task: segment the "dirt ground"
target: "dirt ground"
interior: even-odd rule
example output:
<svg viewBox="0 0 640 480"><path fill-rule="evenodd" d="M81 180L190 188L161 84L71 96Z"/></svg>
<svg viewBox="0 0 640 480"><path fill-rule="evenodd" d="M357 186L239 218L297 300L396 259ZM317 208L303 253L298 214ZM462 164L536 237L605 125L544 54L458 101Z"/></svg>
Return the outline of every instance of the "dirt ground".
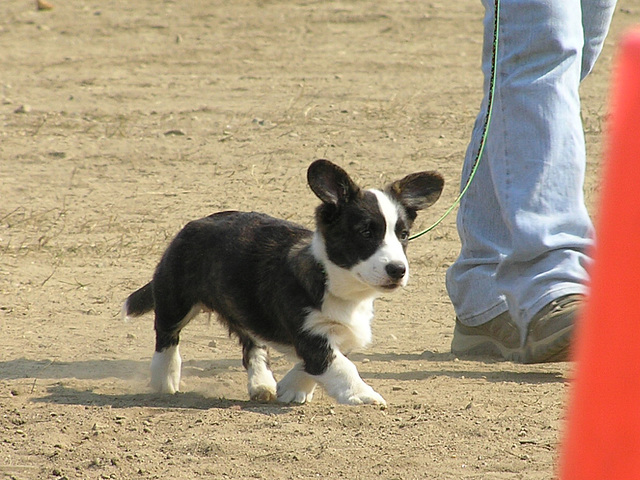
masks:
<svg viewBox="0 0 640 480"><path fill-rule="evenodd" d="M373 347L352 356L364 379L387 399L389 408L339 406L321 390L309 405L288 406L248 402L240 349L219 325L200 315L183 333L183 392L170 397L149 393L148 372L153 346L152 316L124 324L119 317L120 304L131 291L147 282L167 242L187 221L224 209L259 210L310 226L317 201L305 184L305 168L316 158L328 158L343 166L366 186L378 186L416 170L438 169L448 181L441 201L419 217L417 228L431 224L456 197L461 162L480 99L481 6L479 1L213 1L209 2L53 0L54 10L38 12L31 0L3 0L0 7L0 370L0 476L13 479L145 479L168 478L292 479L323 478L364 479L549 479L554 473L572 367L569 363L525 366L504 362L463 362L449 353L454 317L444 286L445 271L457 255L459 245L452 215L436 231L410 244L411 285L377 301ZM620 33L640 18L640 0L621 0L600 64L583 86L584 123L589 146L588 201L594 214L612 60ZM279 378L292 361L274 351L274 371Z"/></svg>

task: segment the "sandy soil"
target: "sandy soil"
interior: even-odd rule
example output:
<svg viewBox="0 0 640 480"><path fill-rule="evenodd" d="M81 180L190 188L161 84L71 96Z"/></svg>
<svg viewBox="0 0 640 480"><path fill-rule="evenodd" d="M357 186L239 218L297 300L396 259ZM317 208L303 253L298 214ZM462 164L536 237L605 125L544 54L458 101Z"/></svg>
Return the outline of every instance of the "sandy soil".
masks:
<svg viewBox="0 0 640 480"><path fill-rule="evenodd" d="M436 231L410 244L412 279L405 291L378 300L372 348L352 356L362 374L389 402L388 408L338 406L322 391L311 404L296 407L249 402L239 348L220 326L201 315L183 332L183 393L161 397L148 391L148 367L154 344L151 315L125 325L119 318L120 305L129 292L147 282L167 242L186 221L224 209L259 210L310 226L316 200L305 184L305 167L319 156L338 162L366 186L377 186L416 170L438 169L448 182L440 202L419 217L418 227L428 226L455 198L461 161L480 99L481 2L348 1L215 1L211 2L56 0L52 11L38 11L29 0L3 0L0 9L0 226L0 476L14 479L297 478L392 479L456 478L545 479L553 476L571 370L568 363L535 366L458 360L449 353L454 316L444 288L444 274L459 248L452 215ZM594 214L612 56L622 31L638 19L640 0L621 0L601 62L583 87L584 120L589 146L588 202ZM274 353L276 376L287 371L291 360Z"/></svg>

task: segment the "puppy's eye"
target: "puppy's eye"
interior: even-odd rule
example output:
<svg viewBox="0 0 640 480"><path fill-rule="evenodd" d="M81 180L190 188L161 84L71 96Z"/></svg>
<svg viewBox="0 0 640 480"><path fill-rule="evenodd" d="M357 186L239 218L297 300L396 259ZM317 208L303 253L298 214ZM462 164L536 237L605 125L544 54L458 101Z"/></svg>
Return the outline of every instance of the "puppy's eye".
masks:
<svg viewBox="0 0 640 480"><path fill-rule="evenodd" d="M360 229L360 235L365 238L370 238L372 237L372 233L371 229L367 226Z"/></svg>
<svg viewBox="0 0 640 480"><path fill-rule="evenodd" d="M409 231L407 230L402 230L399 235L399 239L402 240L407 240L409 237Z"/></svg>

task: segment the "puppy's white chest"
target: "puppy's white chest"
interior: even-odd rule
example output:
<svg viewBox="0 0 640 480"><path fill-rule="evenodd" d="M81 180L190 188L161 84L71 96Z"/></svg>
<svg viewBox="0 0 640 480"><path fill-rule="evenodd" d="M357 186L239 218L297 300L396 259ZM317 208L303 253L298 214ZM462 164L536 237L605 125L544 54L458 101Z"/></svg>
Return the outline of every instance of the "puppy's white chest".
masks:
<svg viewBox="0 0 640 480"><path fill-rule="evenodd" d="M372 336L371 329L371 322L374 313L373 306L373 298L368 298L357 302L349 301L327 294L321 309L310 312L305 321L304 329L314 333L324 335L334 347L344 353L365 347L371 343Z"/></svg>

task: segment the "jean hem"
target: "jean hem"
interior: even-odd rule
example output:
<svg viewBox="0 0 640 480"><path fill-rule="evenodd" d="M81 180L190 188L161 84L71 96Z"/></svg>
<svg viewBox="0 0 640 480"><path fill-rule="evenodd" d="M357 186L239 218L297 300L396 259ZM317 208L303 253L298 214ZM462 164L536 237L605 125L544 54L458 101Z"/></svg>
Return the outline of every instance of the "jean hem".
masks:
<svg viewBox="0 0 640 480"><path fill-rule="evenodd" d="M538 312L555 300L568 295L587 295L588 288L584 285L576 284L566 284L552 290L542 296L527 310L521 313L521 318L525 319L522 323L523 327L528 327L529 324Z"/></svg>
<svg viewBox="0 0 640 480"><path fill-rule="evenodd" d="M468 316L458 316L457 319L462 323L467 326L471 327L475 327L486 323L500 315L508 310L507 302L501 301L501 302L493 306L481 313Z"/></svg>

